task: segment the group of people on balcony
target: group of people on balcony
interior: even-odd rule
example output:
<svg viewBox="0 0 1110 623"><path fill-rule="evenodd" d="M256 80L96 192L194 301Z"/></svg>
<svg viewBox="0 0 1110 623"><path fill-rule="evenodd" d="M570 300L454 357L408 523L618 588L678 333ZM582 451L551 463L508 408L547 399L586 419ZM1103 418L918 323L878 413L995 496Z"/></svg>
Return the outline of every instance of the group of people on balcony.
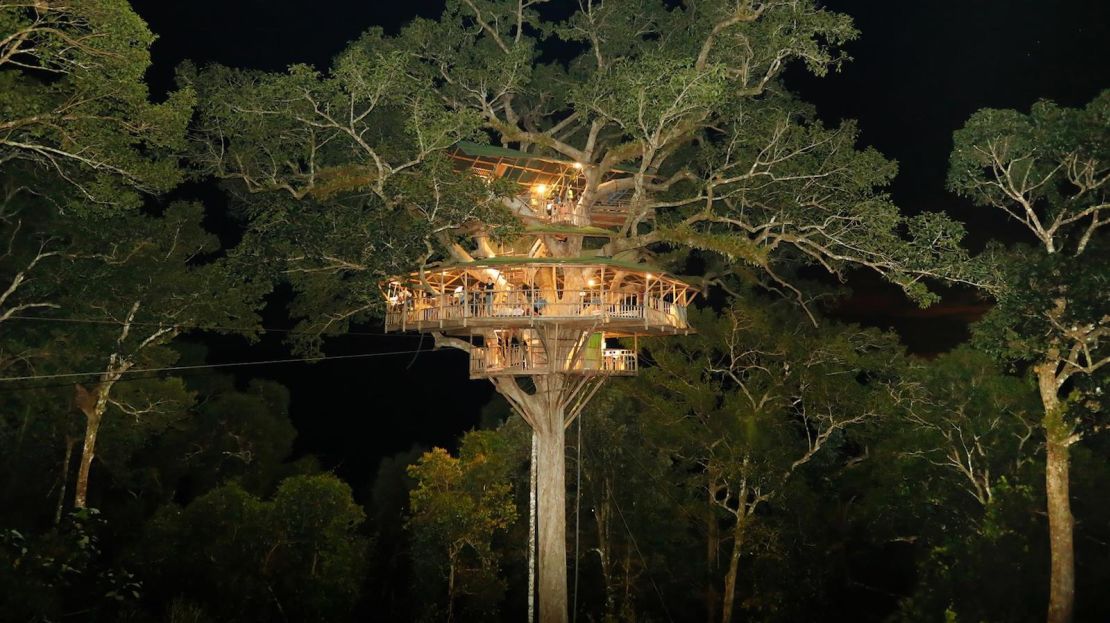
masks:
<svg viewBox="0 0 1110 623"><path fill-rule="evenodd" d="M493 281L475 285L472 281L470 289L460 285L442 295L431 295L418 290L403 288L390 298L393 309L417 321L430 321L454 318L533 317L541 316L566 317L601 315L616 318L643 318L660 314L669 318L671 323L681 325L686 321L685 307L672 300L670 294L648 295L642 292L608 291L601 288L588 288L570 291L553 291L529 285L508 289L499 288Z"/></svg>

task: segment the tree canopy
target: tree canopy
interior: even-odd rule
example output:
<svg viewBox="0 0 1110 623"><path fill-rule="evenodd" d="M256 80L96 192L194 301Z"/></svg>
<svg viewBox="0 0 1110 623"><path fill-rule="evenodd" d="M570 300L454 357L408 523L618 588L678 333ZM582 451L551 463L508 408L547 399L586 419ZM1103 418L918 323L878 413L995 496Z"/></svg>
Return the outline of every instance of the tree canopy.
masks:
<svg viewBox="0 0 1110 623"><path fill-rule="evenodd" d="M144 194L162 192L174 187L182 180L174 154L181 152L194 98L190 90L175 91L162 103L152 103L144 75L151 64L148 49L155 37L125 0L83 0L39 1L3 0L0 4L0 164L7 170L21 170L26 191L79 213L93 214L138 207Z"/></svg>
<svg viewBox="0 0 1110 623"><path fill-rule="evenodd" d="M884 192L897 167L873 149L858 149L855 123L826 127L811 109L784 90L779 79L788 64L801 63L820 76L847 60L839 46L858 35L849 18L804 2L738 3L715 1L670 6L661 1L589 2L559 18L537 2L451 1L440 19L416 19L394 36L373 28L339 54L327 73L296 65L283 75L215 67L183 71L181 83L199 93L199 118L191 152L200 172L226 179L251 216L249 243L242 251L284 272L308 301L294 310L319 331L337 331L376 308L371 285L383 277L445 259L466 260L488 254L482 240L511 233L507 197L447 168L443 153L460 139L476 139L578 164L586 180L579 205L588 205L620 192L632 213L618 235L601 247L584 246L582 236L544 238L554 256L598 255L640 260L672 249L705 251L717 267L704 281L715 284L736 273L807 302L810 295L795 285L797 268L814 263L841 277L853 266L877 271L923 304L935 301L922 278L983 285L990 281L987 272L960 248L963 228L940 213L903 217Z"/></svg>

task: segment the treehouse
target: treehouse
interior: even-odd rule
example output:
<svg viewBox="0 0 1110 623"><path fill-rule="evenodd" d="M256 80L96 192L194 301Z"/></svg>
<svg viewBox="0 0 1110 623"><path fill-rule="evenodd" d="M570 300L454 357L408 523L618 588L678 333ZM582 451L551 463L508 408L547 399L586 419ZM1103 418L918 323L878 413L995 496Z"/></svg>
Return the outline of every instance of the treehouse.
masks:
<svg viewBox="0 0 1110 623"><path fill-rule="evenodd" d="M449 153L457 170L508 183L508 194L499 189L500 200L523 224L520 235L508 240L492 240L482 223L472 222L458 228L445 246L453 260L423 267L419 272L395 277L381 286L386 300L385 330L434 333L437 343L465 350L469 355L469 378L488 380L533 431L533 485L536 538L541 596L565 606L565 433L607 378L638 374L637 337L689 334L687 310L695 291L680 279L648 265L627 259L643 257L630 249L621 258L606 257L616 241L654 226L652 213L642 204L634 205L628 190L636 170L603 170L594 163L581 163L494 147L461 142ZM464 234L473 240L468 250ZM566 620L547 615L544 620Z"/></svg>
<svg viewBox="0 0 1110 623"><path fill-rule="evenodd" d="M589 238L613 238L631 217L643 223L645 212L634 214L622 191L608 182L634 173L619 169L601 172L594 166L492 146L461 142L449 153L457 168L486 178L508 180L521 190L505 202L524 224L523 234L516 240L483 249L482 258L448 263L388 281L385 330L433 332L466 340L472 378L564 375L595 377L636 374L638 367L635 347L637 335L688 334L687 307L694 293L685 282L647 265L588 254L580 241ZM618 346L617 338L632 338L632 349ZM569 249L577 250L581 257L564 257Z"/></svg>
<svg viewBox="0 0 1110 623"><path fill-rule="evenodd" d="M633 375L638 371L635 349L609 347L612 338L689 333L686 310L693 293L688 285L671 276L642 265L601 258L548 258L500 257L438 267L390 281L387 288L386 331L433 331L465 338L471 342L470 377L547 375L555 373L593 375Z"/></svg>
<svg viewBox="0 0 1110 623"><path fill-rule="evenodd" d="M387 290L386 330L441 331L448 334L467 335L480 328L530 328L553 325L590 330L602 328L610 332L626 334L672 334L688 332L686 310L693 293L687 284L662 272L649 272L645 266L603 258L548 258L502 257L444 266L390 281Z"/></svg>
<svg viewBox="0 0 1110 623"><path fill-rule="evenodd" d="M624 226L630 217L629 190L620 190L587 198L585 209L578 209L587 188L587 171L581 163L541 156L504 148L461 141L450 154L458 170L467 170L486 178L511 181L521 189L510 207L527 225L548 224L568 226L576 228L598 228L606 230L600 235L608 235ZM632 174L635 170L619 167L601 174L601 182ZM649 210L640 219L650 221L654 214Z"/></svg>

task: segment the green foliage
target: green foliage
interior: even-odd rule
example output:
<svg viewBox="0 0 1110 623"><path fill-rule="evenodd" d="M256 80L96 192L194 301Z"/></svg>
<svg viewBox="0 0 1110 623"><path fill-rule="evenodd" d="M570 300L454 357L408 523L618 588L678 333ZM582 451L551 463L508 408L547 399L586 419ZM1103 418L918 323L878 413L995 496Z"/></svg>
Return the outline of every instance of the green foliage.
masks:
<svg viewBox="0 0 1110 623"><path fill-rule="evenodd" d="M366 542L356 531L365 518L362 509L353 503L348 486L330 475L292 477L283 481L270 501L261 500L234 484L216 489L183 508L171 506L164 509L149 523L137 564L168 594L162 595L166 602L180 594L220 618L262 620L285 617L297 620L328 621L347 616L354 607L365 566Z"/></svg>
<svg viewBox="0 0 1110 623"><path fill-rule="evenodd" d="M1050 253L1071 249L1078 255L1103 223L1107 208L1107 172L1110 165L1110 90L1099 95L1083 109L1066 109L1048 101L1039 101L1027 115L1011 110L984 109L973 115L953 137L955 146L950 160L948 183L950 189L973 200L979 205L1004 211L1031 231Z"/></svg>
<svg viewBox="0 0 1110 623"><path fill-rule="evenodd" d="M139 206L142 193L158 193L174 187L181 179L175 155L183 150L185 130L194 102L194 94L187 89L170 94L162 104L150 103L144 75L150 65L149 48L155 37L125 0L66 0L55 2L27 2L4 0L0 3L0 161L3 173L22 177L32 193L49 199L76 213L100 214Z"/></svg>
<svg viewBox="0 0 1110 623"><path fill-rule="evenodd" d="M815 571L802 590L796 581L812 563L827 568L833 561L812 562L807 547L830 536L819 528L807 533L810 520L820 525L821 492L825 479L859 458L859 439L893 413L905 382L901 377L905 365L892 337L878 332L824 323L818 328L782 301L770 305L756 297L735 303L719 316L707 311L690 314L697 336L646 341L653 367L618 395L636 411L634 445L643 444L650 451L634 466L624 466L619 459L586 469L655 472L674 499L659 504L682 520L689 534L696 534L707 557L690 561L688 549L666 565L685 569L686 581L707 582L704 607L718 613L727 606L767 620L789 620L803 613L806 600L819 598L822 582L833 582ZM629 500L652 494L644 490L656 487L635 474L623 473L611 479L616 483L641 484L639 491L625 493ZM640 528L640 536L662 531L662 526ZM737 593L730 605L727 595L733 581ZM737 576L730 576L735 555Z"/></svg>
<svg viewBox="0 0 1110 623"><path fill-rule="evenodd" d="M125 569L113 567L108 557L103 553L100 539L105 530L105 522L96 509L88 508L69 514L61 524L39 534L27 534L15 529L0 530L0 606L5 620L20 621L50 621L78 609L88 612L109 612L125 602L134 602L140 599L143 589L142 582Z"/></svg>
<svg viewBox="0 0 1110 623"><path fill-rule="evenodd" d="M249 231L239 254L245 267L291 282L298 295L291 309L311 335L298 341L299 348L317 349L321 337L380 310L382 279L445 259L474 258L473 236L511 237L519 233L517 188L461 175L442 156L458 140L487 140L537 155L579 162L588 187L580 196L590 202L624 190L631 220L610 243L588 252L633 260L661 252L697 250L724 260L714 283L739 273L808 302L798 270L817 264L839 276L858 266L877 271L923 305L937 301L922 279L989 284L990 272L961 249L962 227L940 214L904 218L883 191L897 167L872 149L857 149L858 133L853 122L825 128L810 108L785 93L778 82L785 67L798 62L820 76L846 60L839 47L858 35L849 18L806 2L738 4L721 0L673 5L659 0L631 0L584 4L558 22L533 7L505 0L451 1L438 19L416 19L391 37L373 28L339 54L328 73L297 65L282 75L218 67L181 69L182 83L196 90L201 101L191 159L198 173L225 179L249 218ZM544 239L552 256L579 256L585 247L581 235ZM574 56L564 63L544 63L551 54Z"/></svg>
<svg viewBox="0 0 1110 623"><path fill-rule="evenodd" d="M428 597L423 615L432 621L456 613L465 613L467 617L488 616L496 612L507 584L499 575L500 557L492 547L495 536L507 530L517 516L508 474L512 466L505 458L510 455L507 438L492 431L474 431L463 437L459 458L455 458L439 447L426 453L407 471L417 484L410 494L410 517L408 525L413 537L412 555L417 584Z"/></svg>
<svg viewBox="0 0 1110 623"><path fill-rule="evenodd" d="M1046 406L1056 403L1060 392L1065 411L1078 406L1054 433L1064 440L1077 430L1089 429L1093 415L1101 410L1100 389L1108 377L1106 345L1110 330L1110 275L1098 259L1110 252L1104 229L1108 204L1106 181L1110 157L1110 92L1103 93L1082 109L1066 109L1046 101L1036 103L1028 114L1005 110L983 110L973 115L955 135L948 180L950 188L983 206L1003 211L1019 221L1036 239L1040 250L1020 244L1011 249L993 248L1005 288L999 293L997 305L975 329L976 344L1018 369L1032 368L1042 379L1042 399ZM1045 417L1064 417L1060 412Z"/></svg>
<svg viewBox="0 0 1110 623"><path fill-rule="evenodd" d="M1029 562L1044 559L1044 519L1033 511L1043 500L1043 475L1036 464L1041 450L1036 427L1039 404L1034 387L1005 372L988 354L965 346L929 362L916 362L907 373L907 390L895 415L866 438L870 456L843 484L845 496L853 496L857 522L872 543L899 546L913 562L918 578L895 605L895 621L939 620L947 615L973 621L1032 620L1043 612L1045 568Z"/></svg>

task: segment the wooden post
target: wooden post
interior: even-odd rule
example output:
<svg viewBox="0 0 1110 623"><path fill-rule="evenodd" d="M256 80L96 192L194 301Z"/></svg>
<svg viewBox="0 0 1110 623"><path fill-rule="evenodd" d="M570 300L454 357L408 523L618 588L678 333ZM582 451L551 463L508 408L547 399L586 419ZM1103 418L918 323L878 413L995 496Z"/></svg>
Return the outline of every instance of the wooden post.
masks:
<svg viewBox="0 0 1110 623"><path fill-rule="evenodd" d="M607 294L608 289L605 280L605 266L602 264L600 271L600 278L598 290L598 302L601 307L603 322L605 323L609 323L609 305L607 299Z"/></svg>

